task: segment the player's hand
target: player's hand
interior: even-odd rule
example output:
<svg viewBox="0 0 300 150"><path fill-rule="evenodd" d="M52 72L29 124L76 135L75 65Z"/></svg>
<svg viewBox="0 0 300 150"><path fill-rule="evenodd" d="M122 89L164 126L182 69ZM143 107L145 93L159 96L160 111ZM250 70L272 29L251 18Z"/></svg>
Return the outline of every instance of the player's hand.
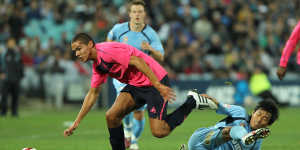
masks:
<svg viewBox="0 0 300 150"><path fill-rule="evenodd" d="M282 80L284 78L286 71L286 67L278 67L277 71L277 75L280 80Z"/></svg>
<svg viewBox="0 0 300 150"><path fill-rule="evenodd" d="M1 80L5 79L6 75L3 73L0 74L0 79L3 79Z"/></svg>
<svg viewBox="0 0 300 150"><path fill-rule="evenodd" d="M150 50L151 48L150 44L144 41L141 43L141 46L142 50Z"/></svg>
<svg viewBox="0 0 300 150"><path fill-rule="evenodd" d="M67 129L64 131L64 135L65 137L68 136L72 135L74 130L78 127L79 124L75 122L74 122L72 126L71 126Z"/></svg>
<svg viewBox="0 0 300 150"><path fill-rule="evenodd" d="M157 88L161 95L164 99L166 102L166 100L170 102L171 104L174 100L175 102L176 97L175 93L173 89L160 83L156 86L155 87Z"/></svg>
<svg viewBox="0 0 300 150"><path fill-rule="evenodd" d="M214 98L206 94L200 94L200 95L209 99L215 103L217 105L219 105L219 102Z"/></svg>

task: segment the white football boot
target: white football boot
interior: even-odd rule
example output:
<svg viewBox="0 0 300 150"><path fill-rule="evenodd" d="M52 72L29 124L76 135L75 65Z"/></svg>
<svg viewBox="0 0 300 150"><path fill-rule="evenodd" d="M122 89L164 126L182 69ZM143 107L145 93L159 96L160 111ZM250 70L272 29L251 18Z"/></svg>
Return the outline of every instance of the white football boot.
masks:
<svg viewBox="0 0 300 150"><path fill-rule="evenodd" d="M257 129L251 132L250 132L242 138L242 142L246 145L249 145L253 143L258 139L265 138L269 136L270 134L270 129L266 128L259 128L261 129Z"/></svg>
<svg viewBox="0 0 300 150"><path fill-rule="evenodd" d="M132 144L131 144L129 148L131 150L139 150L138 144L136 143Z"/></svg>
<svg viewBox="0 0 300 150"><path fill-rule="evenodd" d="M188 91L187 97L188 96L192 96L193 98L196 102L196 108L201 110L206 109L211 109L216 110L218 107L216 103L211 100L211 99L204 96L202 96L196 91L198 90L192 90Z"/></svg>
<svg viewBox="0 0 300 150"><path fill-rule="evenodd" d="M179 150L187 150L187 148L185 144L182 144Z"/></svg>

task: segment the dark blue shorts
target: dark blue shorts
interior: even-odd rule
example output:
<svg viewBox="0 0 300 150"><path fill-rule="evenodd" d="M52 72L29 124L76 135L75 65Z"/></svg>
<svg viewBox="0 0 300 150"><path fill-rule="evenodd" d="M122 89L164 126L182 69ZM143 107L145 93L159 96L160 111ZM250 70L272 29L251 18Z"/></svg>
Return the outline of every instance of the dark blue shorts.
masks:
<svg viewBox="0 0 300 150"><path fill-rule="evenodd" d="M147 104L147 108L149 116L149 117L154 118L156 118L160 120L164 120L167 114L167 108L168 102L164 100L157 89L152 86L146 87L138 87L130 85L126 85L121 91L122 92L126 92L130 93L134 100L136 104L136 108L134 109L137 109L141 107L146 104ZM160 82L165 85L170 87L168 76L166 75Z"/></svg>

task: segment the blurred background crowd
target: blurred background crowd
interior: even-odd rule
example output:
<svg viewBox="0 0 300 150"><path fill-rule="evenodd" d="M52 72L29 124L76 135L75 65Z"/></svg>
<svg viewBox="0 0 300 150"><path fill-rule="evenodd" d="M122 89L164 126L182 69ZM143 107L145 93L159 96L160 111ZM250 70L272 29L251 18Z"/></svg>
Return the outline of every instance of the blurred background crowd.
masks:
<svg viewBox="0 0 300 150"><path fill-rule="evenodd" d="M276 79L275 74L283 47L293 28L300 19L300 0L146 0L148 16L146 22L157 31L165 49L165 60L164 65L167 69L171 78L183 80L208 80L223 79L238 80L248 78L249 73L253 72L258 68L264 72L271 79ZM118 0L0 0L0 53L8 48L7 40L11 38L16 42L10 46L20 53L24 68L24 73L21 83L21 88L28 96L41 94L47 97L51 97L65 95L64 91L81 88L84 92L89 86L89 80L91 69L91 64L84 64L76 60L70 49L70 42L75 33L84 32L90 34L98 42L105 41L108 32L114 24L129 20L126 8L126 1ZM295 58L292 58L288 67L289 73L284 80L299 79Z"/></svg>

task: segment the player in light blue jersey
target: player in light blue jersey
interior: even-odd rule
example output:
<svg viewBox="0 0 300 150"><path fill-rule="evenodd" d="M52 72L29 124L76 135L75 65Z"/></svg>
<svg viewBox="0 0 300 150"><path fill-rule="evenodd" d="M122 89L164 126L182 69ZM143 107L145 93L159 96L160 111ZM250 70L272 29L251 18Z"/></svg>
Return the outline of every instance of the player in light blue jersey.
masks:
<svg viewBox="0 0 300 150"><path fill-rule="evenodd" d="M130 3L129 8L129 15L130 21L125 23L117 24L112 28L107 37L107 41L116 41L126 43L135 47L149 55L159 62L163 61L164 50L160 40L156 32L148 25L144 23L145 15L146 17L145 4L142 0L135 0ZM143 106L135 111L133 118L133 113L131 113L124 118L123 123L124 125L125 143L126 148L130 147L131 150L138 150L138 146L137 141L141 134L144 129L145 120L144 115L144 111L147 106ZM115 79L114 78L113 83L118 95L120 92L126 85L122 83Z"/></svg>
<svg viewBox="0 0 300 150"><path fill-rule="evenodd" d="M189 140L188 145L189 150L261 150L262 139L269 135L270 131L267 127L273 124L277 120L279 115L279 111L276 105L273 101L268 100L264 100L259 103L254 110L254 112L249 116L244 108L240 106L224 104L220 103L214 99L210 98L219 106L215 111L219 114L224 114L228 116L219 122L215 125L210 127L197 129L192 135ZM197 95L195 94L192 96L197 97ZM181 149L185 149L183 145Z"/></svg>

